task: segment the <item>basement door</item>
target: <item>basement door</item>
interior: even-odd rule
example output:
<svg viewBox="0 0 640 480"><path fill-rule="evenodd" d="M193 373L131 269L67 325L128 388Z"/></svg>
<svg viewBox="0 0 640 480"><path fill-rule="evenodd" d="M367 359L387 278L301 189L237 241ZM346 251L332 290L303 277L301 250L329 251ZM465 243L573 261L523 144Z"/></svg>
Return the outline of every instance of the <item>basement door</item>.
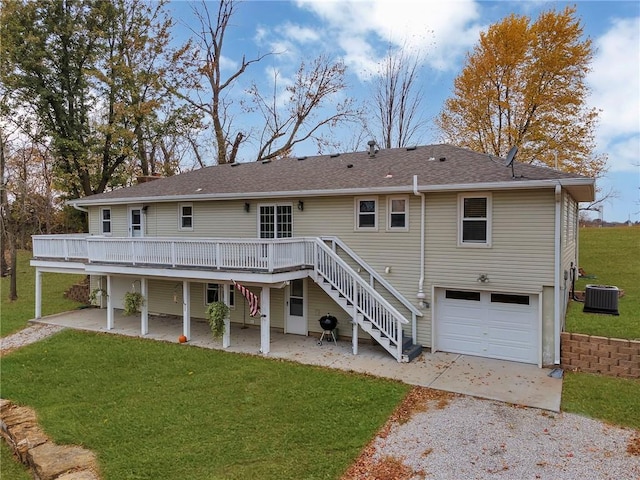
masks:
<svg viewBox="0 0 640 480"><path fill-rule="evenodd" d="M538 364L540 347L538 321L538 295L497 292L488 292L446 289L436 289L436 315L434 326L435 350L534 364Z"/></svg>
<svg viewBox="0 0 640 480"><path fill-rule="evenodd" d="M286 312L286 324L285 333L291 334L308 335L307 314L306 316L307 306L306 297L305 293L306 287L304 279L290 280L290 284L286 288L285 294Z"/></svg>

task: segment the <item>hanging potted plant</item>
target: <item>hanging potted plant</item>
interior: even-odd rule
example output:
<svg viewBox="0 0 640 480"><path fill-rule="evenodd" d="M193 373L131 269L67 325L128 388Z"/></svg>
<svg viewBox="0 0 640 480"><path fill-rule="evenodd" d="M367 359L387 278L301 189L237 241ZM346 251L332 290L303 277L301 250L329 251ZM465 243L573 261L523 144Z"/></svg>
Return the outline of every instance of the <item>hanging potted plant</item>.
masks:
<svg viewBox="0 0 640 480"><path fill-rule="evenodd" d="M214 338L220 338L224 334L225 328L224 320L229 316L229 308L223 301L216 301L208 305L206 312L206 316Z"/></svg>
<svg viewBox="0 0 640 480"><path fill-rule="evenodd" d="M125 293L123 300L123 305L124 309L123 314L128 316L136 314L140 311L140 307L143 305L145 300L143 294L134 291Z"/></svg>
<svg viewBox="0 0 640 480"><path fill-rule="evenodd" d="M107 297L107 293L105 289L101 288L95 288L90 294L88 299L89 299L90 304L94 305L99 302L99 299L103 297Z"/></svg>

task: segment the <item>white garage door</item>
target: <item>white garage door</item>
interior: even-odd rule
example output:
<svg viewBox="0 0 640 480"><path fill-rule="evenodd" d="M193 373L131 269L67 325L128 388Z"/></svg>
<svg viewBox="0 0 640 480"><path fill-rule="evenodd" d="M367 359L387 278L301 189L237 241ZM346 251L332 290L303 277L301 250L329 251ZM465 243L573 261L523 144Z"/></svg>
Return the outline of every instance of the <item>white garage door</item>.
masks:
<svg viewBox="0 0 640 480"><path fill-rule="evenodd" d="M539 339L538 328L538 296L497 292L487 292L445 289L437 289L437 299L435 329L435 350L529 363L538 364Z"/></svg>

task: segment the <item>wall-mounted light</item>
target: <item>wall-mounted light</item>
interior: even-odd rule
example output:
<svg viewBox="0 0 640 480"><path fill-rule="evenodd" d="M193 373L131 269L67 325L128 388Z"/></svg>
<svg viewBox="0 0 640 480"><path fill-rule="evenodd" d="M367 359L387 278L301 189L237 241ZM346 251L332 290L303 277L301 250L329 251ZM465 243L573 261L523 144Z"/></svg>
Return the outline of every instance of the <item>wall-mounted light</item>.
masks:
<svg viewBox="0 0 640 480"><path fill-rule="evenodd" d="M392 270L392 267L390 266L386 266L384 269L385 274L390 274Z"/></svg>
<svg viewBox="0 0 640 480"><path fill-rule="evenodd" d="M304 202L300 200L299 200L297 204L297 207L299 211L303 211L304 209Z"/></svg>
<svg viewBox="0 0 640 480"><path fill-rule="evenodd" d="M144 205L142 208L142 210L145 214L146 213L149 207L148 205Z"/></svg>
<svg viewBox="0 0 640 480"><path fill-rule="evenodd" d="M246 202L244 204L244 210L245 212L249 212L250 210L250 203Z"/></svg>
<svg viewBox="0 0 640 480"><path fill-rule="evenodd" d="M488 274L483 273L478 276L477 281L480 283L488 283L489 281L489 279Z"/></svg>

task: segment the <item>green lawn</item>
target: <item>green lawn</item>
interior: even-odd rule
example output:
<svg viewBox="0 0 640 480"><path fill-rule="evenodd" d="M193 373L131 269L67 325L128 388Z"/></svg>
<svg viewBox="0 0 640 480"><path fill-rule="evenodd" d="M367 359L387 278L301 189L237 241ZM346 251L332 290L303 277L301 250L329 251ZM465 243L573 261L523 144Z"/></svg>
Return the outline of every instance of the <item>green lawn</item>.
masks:
<svg viewBox="0 0 640 480"><path fill-rule="evenodd" d="M18 280L17 285L18 299L12 302L8 300L10 285L10 277L0 278L0 338L25 327L27 321L34 318L35 293L35 270L29 264L31 257L31 252L21 250L18 255ZM44 273L42 280L42 294L44 299L42 315L47 315L72 310L77 308L81 305L63 297L64 292L72 285L83 279L82 275L75 275L52 273Z"/></svg>
<svg viewBox="0 0 640 480"><path fill-rule="evenodd" d="M4 440L0 439L0 479L7 480L32 480L33 477L28 469L19 462L17 458L14 457L9 446Z"/></svg>
<svg viewBox="0 0 640 480"><path fill-rule="evenodd" d="M19 350L2 359L2 395L18 403L35 407L44 430L59 444L81 444L97 453L105 479L301 479L337 479L357 457L411 387L402 383L288 362L113 335L66 330L50 338Z"/></svg>
<svg viewBox="0 0 640 480"><path fill-rule="evenodd" d="M566 372L563 382L563 388L561 406L561 410L578 414L606 421L610 423L634 428L640 430L640 380L619 378L593 374L583 373Z"/></svg>
<svg viewBox="0 0 640 480"><path fill-rule="evenodd" d="M583 313L583 304L578 302L570 302L565 328L569 332L628 339L640 339L640 227L616 227L614 228L582 228L579 232L579 264L585 271L588 276L595 276L595 278L580 278L576 283L576 291L584 291L586 284L613 285L625 291L624 296L619 299L619 316L589 313Z"/></svg>

